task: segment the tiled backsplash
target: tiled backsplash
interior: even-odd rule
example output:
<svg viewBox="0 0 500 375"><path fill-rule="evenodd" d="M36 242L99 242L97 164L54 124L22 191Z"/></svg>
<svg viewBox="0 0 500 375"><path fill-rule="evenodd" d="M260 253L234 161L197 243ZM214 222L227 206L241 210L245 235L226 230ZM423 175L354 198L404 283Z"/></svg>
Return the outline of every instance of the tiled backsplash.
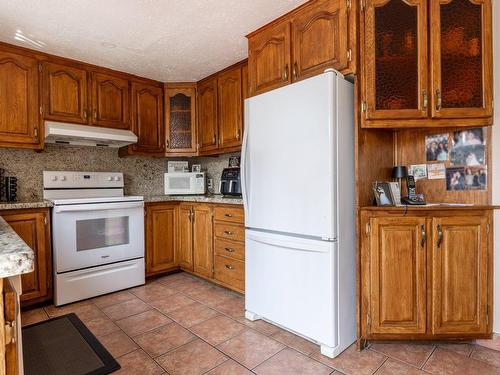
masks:
<svg viewBox="0 0 500 375"><path fill-rule="evenodd" d="M6 176L16 176L18 180L18 201L29 201L42 199L42 171L47 170L123 172L125 181L125 193L129 195L163 195L163 174L166 170L166 163L168 158L138 157L134 156L130 157L120 158L117 149L92 147L83 147L47 144L44 151L38 152L31 150L0 148L0 168L4 168ZM227 167L229 157L239 154L231 154L218 157L210 157L188 158L190 165L194 163L202 164L202 169L206 171L209 178L214 178L214 187L218 190L220 175L223 168Z"/></svg>

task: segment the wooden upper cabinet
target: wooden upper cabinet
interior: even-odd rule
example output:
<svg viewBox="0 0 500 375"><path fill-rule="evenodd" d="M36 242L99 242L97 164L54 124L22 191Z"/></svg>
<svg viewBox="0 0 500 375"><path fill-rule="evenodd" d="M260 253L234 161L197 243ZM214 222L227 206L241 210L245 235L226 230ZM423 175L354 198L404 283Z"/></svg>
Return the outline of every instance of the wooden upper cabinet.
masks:
<svg viewBox="0 0 500 375"><path fill-rule="evenodd" d="M176 267L175 255L178 223L178 205L175 203L165 203L146 206L146 272L148 275L170 270Z"/></svg>
<svg viewBox="0 0 500 375"><path fill-rule="evenodd" d="M292 82L291 71L291 28L289 20L285 20L277 25L267 28L249 38L249 56L248 61L250 92L252 96L286 85Z"/></svg>
<svg viewBox="0 0 500 375"><path fill-rule="evenodd" d="M431 63L432 79L432 116L436 118L471 118L491 117L493 112L492 41L492 7L491 0L432 0L430 10L431 28L430 36L432 55Z"/></svg>
<svg viewBox="0 0 500 375"><path fill-rule="evenodd" d="M219 148L226 148L240 146L243 131L242 108L242 71L241 67L237 67L221 74L218 77L218 87L217 91L218 97L218 120Z"/></svg>
<svg viewBox="0 0 500 375"><path fill-rule="evenodd" d="M212 208L210 205L196 204L193 209L193 250L194 272L210 278L213 276L213 241L212 218Z"/></svg>
<svg viewBox="0 0 500 375"><path fill-rule="evenodd" d="M197 150L196 101L196 90L194 84L190 87L184 87L166 86L165 91L166 133L166 151L168 155L195 155Z"/></svg>
<svg viewBox="0 0 500 375"><path fill-rule="evenodd" d="M183 269L193 271L193 218L194 214L192 205L188 204L179 204L179 224L177 234L178 232L178 241L176 255L176 263Z"/></svg>
<svg viewBox="0 0 500 375"><path fill-rule="evenodd" d="M43 63L43 83L42 87L43 97L43 115L44 119L58 121L83 124L87 124L89 114L87 70L75 67L49 62Z"/></svg>
<svg viewBox="0 0 500 375"><path fill-rule="evenodd" d="M132 85L132 131L138 136L138 143L132 146L132 153L163 156L165 152L165 142L163 120L163 91L161 87L141 83L133 82Z"/></svg>
<svg viewBox="0 0 500 375"><path fill-rule="evenodd" d="M218 133L217 106L217 78L213 78L202 82L198 85L198 140L200 153L216 150L218 147L217 141Z"/></svg>
<svg viewBox="0 0 500 375"><path fill-rule="evenodd" d="M15 147L40 148L39 84L38 67L38 61L34 58L18 54L8 52L0 51L0 146L5 147Z"/></svg>
<svg viewBox="0 0 500 375"><path fill-rule="evenodd" d="M365 78L365 83L366 119L416 119L428 117L429 94L428 85L428 52L427 41L428 33L427 26L428 18L427 0L372 0L367 2L364 14L365 32L362 50Z"/></svg>
<svg viewBox="0 0 500 375"><path fill-rule="evenodd" d="M92 124L98 126L121 129L130 129L130 96L129 81L112 75L93 72L92 77Z"/></svg>
<svg viewBox="0 0 500 375"><path fill-rule="evenodd" d="M348 67L348 25L346 0L325 0L311 3L294 17L292 21L292 39L293 53L292 80L298 80L322 73L326 68L333 68L339 71Z"/></svg>
<svg viewBox="0 0 500 375"><path fill-rule="evenodd" d="M433 235L432 268L433 280L432 285L433 307L432 320L433 324L432 328L433 334L455 334L484 333L488 332L488 292L489 288L488 273L488 235L487 231L488 219L484 216L464 216L457 217L446 217L433 219Z"/></svg>
<svg viewBox="0 0 500 375"><path fill-rule="evenodd" d="M426 330L426 261L427 247L426 238L427 224L425 218L411 217L381 217L371 219L370 258L370 315L371 326L369 330L369 334L424 334Z"/></svg>
<svg viewBox="0 0 500 375"><path fill-rule="evenodd" d="M2 216L13 229L34 252L35 256L35 264L33 272L21 275L22 287L23 292L20 298L23 305L27 305L42 302L51 298L52 272L52 260L50 242L49 214L47 209L42 210L28 210L21 212L11 211L8 213L2 213Z"/></svg>

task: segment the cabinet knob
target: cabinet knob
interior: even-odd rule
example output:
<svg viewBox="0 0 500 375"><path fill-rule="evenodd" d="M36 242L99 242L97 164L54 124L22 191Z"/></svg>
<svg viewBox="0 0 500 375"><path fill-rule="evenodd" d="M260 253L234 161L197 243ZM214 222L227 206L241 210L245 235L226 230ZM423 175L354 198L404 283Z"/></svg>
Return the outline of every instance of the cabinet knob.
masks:
<svg viewBox="0 0 500 375"><path fill-rule="evenodd" d="M227 235L231 235L234 233L230 231L228 231L227 230L223 232Z"/></svg>
<svg viewBox="0 0 500 375"><path fill-rule="evenodd" d="M229 218L233 217L233 215L229 213L225 213L225 215L224 216Z"/></svg>
<svg viewBox="0 0 500 375"><path fill-rule="evenodd" d="M289 68L288 64L286 64L284 70L284 74L283 79L284 81L288 81L289 72Z"/></svg>
<svg viewBox="0 0 500 375"><path fill-rule="evenodd" d="M427 110L428 106L428 95L427 90L423 90L422 94L423 98L423 109L426 110Z"/></svg>
<svg viewBox="0 0 500 375"><path fill-rule="evenodd" d="M293 72L292 70L293 76L294 81L297 77L297 73L298 67L297 62L294 62L293 67Z"/></svg>
<svg viewBox="0 0 500 375"><path fill-rule="evenodd" d="M235 268L231 265L226 264L225 267L228 269L232 270Z"/></svg>
<svg viewBox="0 0 500 375"><path fill-rule="evenodd" d="M88 115L88 113L87 109L84 109L83 112L83 117L84 121L87 121Z"/></svg>
<svg viewBox="0 0 500 375"><path fill-rule="evenodd" d="M235 250L231 248L227 248L226 246L225 251L232 253L235 251Z"/></svg>

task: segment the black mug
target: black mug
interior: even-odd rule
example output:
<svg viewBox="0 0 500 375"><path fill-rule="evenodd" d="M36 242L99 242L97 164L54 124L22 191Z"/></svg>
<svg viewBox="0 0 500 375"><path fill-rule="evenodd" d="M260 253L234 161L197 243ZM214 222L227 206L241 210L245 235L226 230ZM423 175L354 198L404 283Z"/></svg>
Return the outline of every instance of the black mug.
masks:
<svg viewBox="0 0 500 375"><path fill-rule="evenodd" d="M11 202L15 202L17 199L17 178L15 177L5 177L4 182L5 193L6 201Z"/></svg>

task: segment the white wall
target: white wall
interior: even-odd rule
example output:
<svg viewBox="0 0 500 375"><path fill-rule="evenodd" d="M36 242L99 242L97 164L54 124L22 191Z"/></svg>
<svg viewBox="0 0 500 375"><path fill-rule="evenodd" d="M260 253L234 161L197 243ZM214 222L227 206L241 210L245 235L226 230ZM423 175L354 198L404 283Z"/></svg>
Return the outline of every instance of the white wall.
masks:
<svg viewBox="0 0 500 375"><path fill-rule="evenodd" d="M493 176L492 185L492 195L494 204L500 204L500 0L493 0L493 33L494 53L493 57L494 63L494 87L495 109L494 125L492 131L492 171L490 172ZM494 252L494 322L493 331L500 334L500 209L495 214L495 226L494 235L495 239Z"/></svg>

